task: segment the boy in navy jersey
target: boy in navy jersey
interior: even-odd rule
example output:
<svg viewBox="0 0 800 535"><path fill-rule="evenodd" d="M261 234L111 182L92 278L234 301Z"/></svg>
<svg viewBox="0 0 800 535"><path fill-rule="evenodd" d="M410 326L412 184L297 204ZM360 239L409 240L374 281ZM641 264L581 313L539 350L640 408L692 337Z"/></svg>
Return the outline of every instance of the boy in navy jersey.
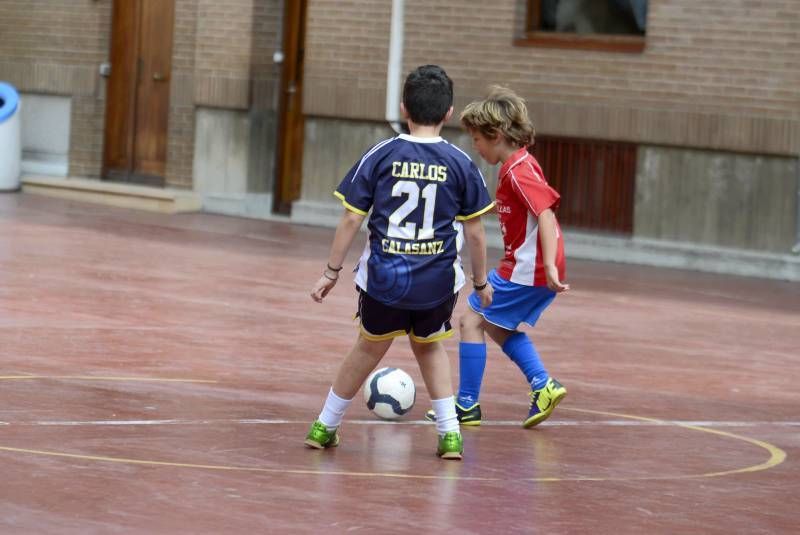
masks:
<svg viewBox="0 0 800 535"><path fill-rule="evenodd" d="M504 241L504 254L497 269L490 272L488 279L494 290L492 303L487 308L475 294L469 297L470 308L460 321L461 341L459 346L460 382L456 408L461 425L480 425L481 417L479 394L486 361L485 333L495 341L524 374L531 388L529 412L523 423L524 428L533 427L548 418L567 392L562 385L548 374L533 343L518 327L523 322L532 326L558 293L568 290L569 286L561 282L565 276L565 263L563 237L554 213L561 196L549 186L537 161L526 149L533 144L534 132L524 101L511 90L494 85L485 99L469 104L461 114L461 122L471 135L475 149L486 162L493 165L501 163L496 194L496 208ZM425 415L428 419L435 420L438 413L434 408Z"/></svg>
<svg viewBox="0 0 800 535"><path fill-rule="evenodd" d="M401 109L411 133L385 140L370 148L346 175L334 193L346 207L333 241L326 268L310 294L319 303L336 284L345 256L363 220L372 209L368 223L369 237L356 269L355 282L359 293L358 314L361 329L355 345L342 362L321 412L305 439L305 445L318 449L338 446L341 417L366 378L381 360L395 337L407 335L437 414L438 456L448 459L462 459L463 447L452 390L448 357L440 341L452 335L450 320L458 292L465 282L459 254L465 234L470 250L474 286L481 305L489 306L493 288L487 284L485 238L480 216L493 206L482 175L467 155L438 136L443 125L452 115L453 83L441 67L426 64L413 71L405 80Z"/></svg>

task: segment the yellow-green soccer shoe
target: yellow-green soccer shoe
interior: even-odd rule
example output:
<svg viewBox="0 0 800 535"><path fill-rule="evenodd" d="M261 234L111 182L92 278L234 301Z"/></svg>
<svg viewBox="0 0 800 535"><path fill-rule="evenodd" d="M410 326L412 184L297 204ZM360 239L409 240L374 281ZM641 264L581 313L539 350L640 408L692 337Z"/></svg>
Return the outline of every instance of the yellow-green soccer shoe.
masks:
<svg viewBox="0 0 800 535"><path fill-rule="evenodd" d="M558 404L566 396L567 391L563 385L553 378L549 378L546 384L543 388L530 392L531 402L528 417L523 423L523 428L529 428L535 426L548 418Z"/></svg>
<svg viewBox="0 0 800 535"><path fill-rule="evenodd" d="M456 402L456 412L459 423L463 426L480 426L482 417L481 408L479 403L476 403L468 408L464 408ZM430 421L436 422L436 415L432 408L425 413L425 418Z"/></svg>
<svg viewBox="0 0 800 535"><path fill-rule="evenodd" d="M338 428L331 431L328 430L327 427L318 420L316 420L312 425L305 439L304 444L310 448L319 449L324 449L339 446L339 439Z"/></svg>
<svg viewBox="0 0 800 535"><path fill-rule="evenodd" d="M437 452L437 455L443 459L461 460L463 452L463 441L461 433L457 431L451 431L439 436Z"/></svg>

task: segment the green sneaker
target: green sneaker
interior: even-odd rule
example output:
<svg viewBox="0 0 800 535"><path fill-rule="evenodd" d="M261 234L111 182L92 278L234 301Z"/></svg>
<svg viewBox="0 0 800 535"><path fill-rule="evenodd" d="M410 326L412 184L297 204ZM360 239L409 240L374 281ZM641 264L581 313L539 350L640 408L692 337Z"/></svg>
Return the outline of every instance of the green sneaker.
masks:
<svg viewBox="0 0 800 535"><path fill-rule="evenodd" d="M305 439L304 444L310 448L319 449L324 449L338 446L340 441L339 437L338 428L330 432L327 427L318 420L316 420L312 425Z"/></svg>
<svg viewBox="0 0 800 535"><path fill-rule="evenodd" d="M461 460L463 452L463 442L461 433L458 431L452 431L439 436L438 442L437 455L443 459Z"/></svg>
<svg viewBox="0 0 800 535"><path fill-rule="evenodd" d="M530 428L542 422L548 418L558 404L566 395L567 391L563 385L553 378L549 378L546 384L543 388L530 392L531 403L528 417L523 423L523 428Z"/></svg>
<svg viewBox="0 0 800 535"><path fill-rule="evenodd" d="M482 416L480 404L476 403L468 408L464 408L457 403L456 404L456 412L459 423L463 426L480 426ZM426 412L425 417L427 420L435 422L436 418L435 412L431 409Z"/></svg>

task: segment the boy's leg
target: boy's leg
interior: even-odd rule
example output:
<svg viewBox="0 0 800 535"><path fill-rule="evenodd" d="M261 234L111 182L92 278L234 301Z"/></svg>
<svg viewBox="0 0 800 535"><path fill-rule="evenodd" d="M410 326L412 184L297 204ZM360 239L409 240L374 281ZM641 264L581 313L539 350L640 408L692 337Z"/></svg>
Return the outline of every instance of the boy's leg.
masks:
<svg viewBox="0 0 800 535"><path fill-rule="evenodd" d="M525 376L533 391L543 387L547 382L549 376L542 362L539 354L529 337L524 332L516 331L507 335L501 346L504 353L518 366Z"/></svg>
<svg viewBox="0 0 800 535"><path fill-rule="evenodd" d="M333 384L333 390L340 396L347 399L352 399L358 391L365 380L381 360L392 344L393 338L375 341L368 340L363 335L359 335L356 344L343 361L340 366Z"/></svg>
<svg viewBox="0 0 800 535"><path fill-rule="evenodd" d="M462 425L471 426L477 426L481 424L482 415L479 398L486 363L487 353L484 333L488 334L501 348L505 339L513 333L488 322L479 314L470 308L460 319L460 327L461 341L459 345L459 388L456 400L456 408L459 421ZM431 410L426 413L426 418L432 421L436 420L435 410Z"/></svg>
<svg viewBox="0 0 800 535"><path fill-rule="evenodd" d="M486 321L484 328L487 333L522 371L531 387L531 402L528 416L523 423L524 428L531 427L547 419L566 394L566 389L557 381L549 376L535 347L526 334L515 330L506 330ZM510 285L507 291L506 307L495 319L507 319L512 326L522 322L534 325L541 314L554 299L555 293L545 287L521 287ZM500 300L495 299L493 306Z"/></svg>
<svg viewBox="0 0 800 535"><path fill-rule="evenodd" d="M485 371L487 353L484 332L484 318L470 308L460 317L460 328L461 340L459 344L459 388L456 402L459 410L460 420L464 425L480 425L481 416L480 414L479 399L483 376Z"/></svg>
<svg viewBox="0 0 800 535"><path fill-rule="evenodd" d="M342 362L319 417L313 424L304 443L310 447L318 449L338 446L339 438L337 430L345 412L357 392L370 373L378 364L392 343L392 339L377 341L371 341L359 335L357 342Z"/></svg>
<svg viewBox="0 0 800 535"><path fill-rule="evenodd" d="M448 358L445 350L441 342L420 343L411 339L410 344L416 358L427 389L432 399L439 399L453 396L450 369ZM456 421L454 429L458 428Z"/></svg>
<svg viewBox="0 0 800 535"><path fill-rule="evenodd" d="M523 426L527 428L532 427L546 420L567 393L566 389L556 380L549 376L533 343L525 333L517 331L507 337L502 345L503 351L515 362L525 375L527 380L531 386L530 396L531 400L528 417L523 421Z"/></svg>
<svg viewBox="0 0 800 535"><path fill-rule="evenodd" d="M434 410L437 416L436 425L439 436L439 442L437 453L440 457L447 459L462 459L463 445L456 413L452 387L449 363L446 352L440 341L425 343L410 339L411 348L416 358L426 386L430 395Z"/></svg>

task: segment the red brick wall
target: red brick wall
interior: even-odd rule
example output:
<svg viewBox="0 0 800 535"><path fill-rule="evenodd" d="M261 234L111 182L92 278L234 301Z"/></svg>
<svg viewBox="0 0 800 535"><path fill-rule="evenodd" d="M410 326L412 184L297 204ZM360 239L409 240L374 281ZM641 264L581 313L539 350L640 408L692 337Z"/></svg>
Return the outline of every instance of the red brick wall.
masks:
<svg viewBox="0 0 800 535"><path fill-rule="evenodd" d="M170 104L167 175L168 186L191 187L194 137L194 107L205 105L226 108L245 109L256 106L262 109L271 109L277 71L272 62L280 16L280 0L175 0L175 22ZM108 60L113 0L3 0L0 10L0 79L10 82L23 92L72 96L72 113L70 145L70 174L74 176L99 176L102 165L102 150L105 115L105 80L98 76L99 64Z"/></svg>
<svg viewBox="0 0 800 535"><path fill-rule="evenodd" d="M100 172L102 153L102 128L105 103L101 98L100 83L97 71L99 64L107 58L111 9L110 2L62 0L3 0L0 10L0 79L10 82L21 91L72 96L72 107L70 159L70 173L77 175L96 175Z"/></svg>
<svg viewBox="0 0 800 535"><path fill-rule="evenodd" d="M525 0L499 0L489 3L464 0L406 1L404 70L425 63L441 63L455 80L459 105L482 94L487 83L502 82L526 96L539 132L550 134L615 139L652 143L783 154L800 153L800 1L788 0L755 3L745 0L651 0L645 52L634 54L512 46ZM372 119L382 119L389 22L389 2L312 0L309 17L306 110L310 114Z"/></svg>
<svg viewBox="0 0 800 535"><path fill-rule="evenodd" d="M754 3L746 0L651 0L646 49L641 55L512 46L525 0L498 0L488 3L465 0L407 0L404 72L422 63L441 63L455 80L458 106L481 95L488 82L505 82L526 97L539 132L546 134L628 140L647 143L795 155L800 151L800 5L796 0ZM191 184L195 105L243 109L271 109L277 71L271 57L277 43L280 0L176 0L176 15L167 178L169 184L187 187ZM97 75L97 66L108 57L112 0L3 0L0 22L0 76L25 91L73 96L70 171L73 175L98 176L102 163L102 134L105 106L104 80ZM309 0L306 61L305 110L312 115L375 120L383 119L391 1Z"/></svg>

